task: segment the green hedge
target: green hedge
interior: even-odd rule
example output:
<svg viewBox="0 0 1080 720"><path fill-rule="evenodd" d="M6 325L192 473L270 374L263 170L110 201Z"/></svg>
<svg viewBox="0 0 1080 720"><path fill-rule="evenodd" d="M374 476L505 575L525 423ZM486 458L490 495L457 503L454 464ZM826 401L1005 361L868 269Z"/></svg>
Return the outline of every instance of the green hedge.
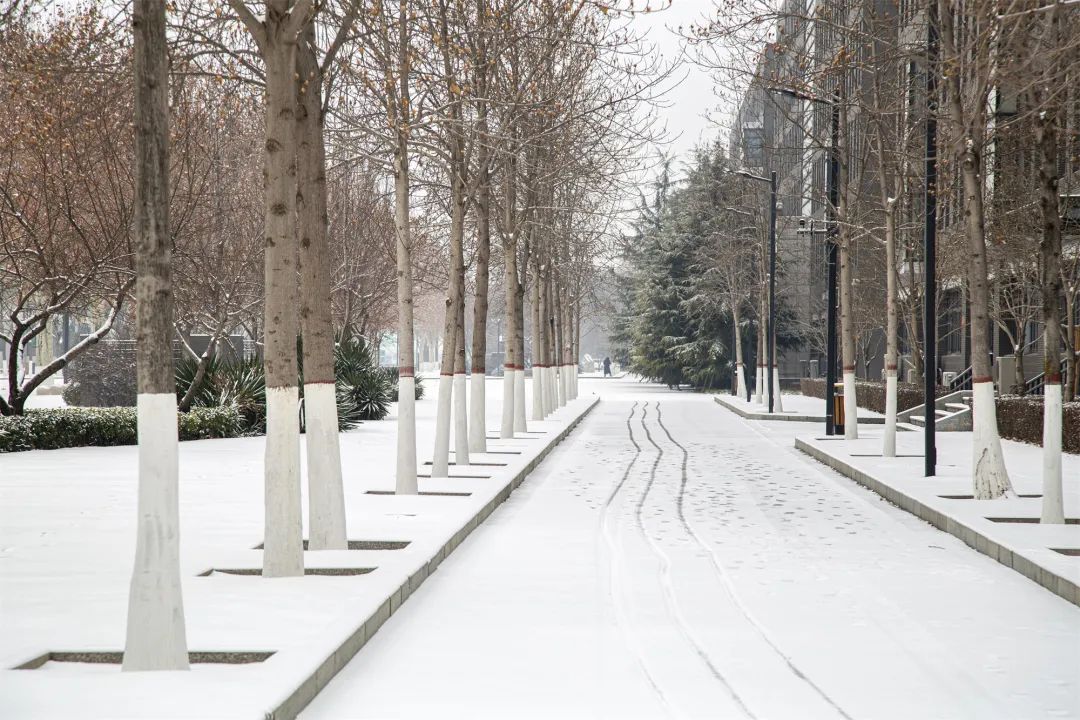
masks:
<svg viewBox="0 0 1080 720"><path fill-rule="evenodd" d="M999 396L996 400L997 421L1001 437L1041 446L1043 425L1043 398L1039 396ZM1063 403L1063 450L1068 453L1080 454L1080 402Z"/></svg>
<svg viewBox="0 0 1080 720"><path fill-rule="evenodd" d="M37 449L56 449L69 447L131 445L137 442L137 424L136 409L129 407L111 408L64 408L27 411L24 416L0 416L0 452L7 452ZM178 416L179 440L238 437L242 428L241 416L234 406L223 407L197 408Z"/></svg>
<svg viewBox="0 0 1080 720"><path fill-rule="evenodd" d="M856 386L857 406L883 414L885 413L885 383L856 380ZM922 384L898 383L897 388L897 413L919 406L923 404L923 388ZM825 380L802 378L800 382L800 392L804 395L823 399L825 395ZM937 386L935 396L940 397L949 393L945 386Z"/></svg>

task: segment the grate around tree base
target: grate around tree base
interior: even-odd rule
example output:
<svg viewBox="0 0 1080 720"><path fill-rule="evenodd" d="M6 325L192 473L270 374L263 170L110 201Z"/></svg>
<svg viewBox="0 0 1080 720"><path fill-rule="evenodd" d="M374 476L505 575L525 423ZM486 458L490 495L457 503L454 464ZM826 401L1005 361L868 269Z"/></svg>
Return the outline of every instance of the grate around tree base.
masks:
<svg viewBox="0 0 1080 720"><path fill-rule="evenodd" d="M460 479L491 479L492 475L473 474L469 475L453 474L448 474L445 478ZM417 478L432 478L432 475L428 474L422 474L418 473Z"/></svg>
<svg viewBox="0 0 1080 720"><path fill-rule="evenodd" d="M15 670L28 670L39 669L48 662L100 664L122 664L123 653L119 651L50 651L14 667ZM247 664L262 663L274 655L274 651L191 651L189 655L189 662L193 664Z"/></svg>
<svg viewBox="0 0 1080 720"><path fill-rule="evenodd" d="M351 551L368 550L400 550L405 548L410 545L410 541L393 541L371 540L349 540L347 549ZM309 540L303 539L303 550L309 550ZM258 550L264 549L264 544L259 542L253 549Z"/></svg>
<svg viewBox="0 0 1080 720"><path fill-rule="evenodd" d="M419 491L416 495L427 496L467 497L473 493L467 492L435 491ZM365 494L389 496L397 495L396 491L388 490L368 490Z"/></svg>
<svg viewBox="0 0 1080 720"><path fill-rule="evenodd" d="M1026 523L1035 524L1040 523L1040 518L1036 517L988 517L987 520L998 523ZM1065 523L1068 524L1075 525L1080 524L1080 518L1066 518Z"/></svg>
<svg viewBox="0 0 1080 720"><path fill-rule="evenodd" d="M974 499L973 494L945 494L937 496L944 499L969 500ZM1020 494L1016 497L1025 498L1041 498L1042 494Z"/></svg>
<svg viewBox="0 0 1080 720"><path fill-rule="evenodd" d="M508 463L488 462L471 462L466 465L462 467L474 466L481 467L506 467ZM427 461L423 464L430 467L433 463L431 461ZM447 464L450 466L459 464L453 461L452 461Z"/></svg>
<svg viewBox="0 0 1080 720"><path fill-rule="evenodd" d="M1053 551L1067 556L1080 557L1080 548L1051 548Z"/></svg>
<svg viewBox="0 0 1080 720"><path fill-rule="evenodd" d="M378 568L372 567L358 567L356 568L304 568L304 576L352 576L368 574ZM250 576L262 576L262 568L212 568L198 574L199 577L208 577L215 573Z"/></svg>

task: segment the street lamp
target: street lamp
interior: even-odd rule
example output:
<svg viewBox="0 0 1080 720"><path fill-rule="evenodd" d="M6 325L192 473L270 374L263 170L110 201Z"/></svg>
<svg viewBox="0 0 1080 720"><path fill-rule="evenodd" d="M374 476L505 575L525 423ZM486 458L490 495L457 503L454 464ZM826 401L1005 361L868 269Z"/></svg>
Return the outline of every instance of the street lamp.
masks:
<svg viewBox="0 0 1080 720"><path fill-rule="evenodd" d="M736 175L761 182L767 182L770 186L769 255L769 310L768 327L766 336L768 359L767 379L768 385L768 411L771 415L774 411L774 390L773 377L776 348L775 319L775 286L776 264L776 230L777 196L776 171L771 171L768 178L753 174L746 170L736 170Z"/></svg>
<svg viewBox="0 0 1080 720"><path fill-rule="evenodd" d="M926 88L927 93L926 146L924 193L925 214L924 233L924 413L924 474L928 477L936 475L936 392L937 360L936 337L937 329L935 312L936 298L936 220L937 216L936 193L937 174L936 113L935 101L938 46L937 10L935 1L927 5Z"/></svg>
<svg viewBox="0 0 1080 720"><path fill-rule="evenodd" d="M836 216L839 197L838 179L839 173L838 145L839 139L839 113L838 90L831 99L823 98L789 88L775 86L766 88L767 90L798 99L826 105L831 108L830 149L830 159L827 182L829 225L830 233L827 242L828 289L827 294L828 317L827 324L826 393L826 435L830 436L835 434L834 406L837 358L837 261L838 247L833 235L836 229Z"/></svg>

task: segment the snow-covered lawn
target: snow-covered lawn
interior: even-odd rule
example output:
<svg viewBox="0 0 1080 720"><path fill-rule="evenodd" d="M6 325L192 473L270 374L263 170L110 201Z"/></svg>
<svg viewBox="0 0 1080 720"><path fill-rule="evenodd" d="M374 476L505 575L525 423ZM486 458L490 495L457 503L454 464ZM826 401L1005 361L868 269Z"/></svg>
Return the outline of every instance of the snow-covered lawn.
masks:
<svg viewBox="0 0 1080 720"><path fill-rule="evenodd" d="M207 570L260 568L263 512L263 437L181 443L181 559L189 650L275 653L265 662L242 665L195 665L192 673L121 673L116 665L47 662L37 670L9 669L49 652L116 651L123 648L128 587L134 552L136 485L136 447L88 448L0 454L0 718L112 717L261 718L281 701L402 585L417 572L545 447L595 400L588 382L581 383L581 398L515 440L489 440L491 453L473 460L491 464L450 470L470 478L420 479L420 491L456 492L470 495L403 497L367 494L369 490L390 491L394 487L395 420L367 423L341 437L350 540L409 541L405 549L308 552L304 555L308 568L378 568L369 574L265 580L259 577L217 573L202 577ZM417 403L420 475L430 471L422 463L431 457L435 405L430 387L427 399ZM502 383L496 378L488 382L488 435L497 435Z"/></svg>
<svg viewBox="0 0 1080 720"><path fill-rule="evenodd" d="M1080 609L800 454L792 446L802 422L746 422L701 395L623 381L605 385L602 402L524 485L432 577L301 715L312 720L352 718L723 718L773 720L855 719L862 720L1080 718Z"/></svg>

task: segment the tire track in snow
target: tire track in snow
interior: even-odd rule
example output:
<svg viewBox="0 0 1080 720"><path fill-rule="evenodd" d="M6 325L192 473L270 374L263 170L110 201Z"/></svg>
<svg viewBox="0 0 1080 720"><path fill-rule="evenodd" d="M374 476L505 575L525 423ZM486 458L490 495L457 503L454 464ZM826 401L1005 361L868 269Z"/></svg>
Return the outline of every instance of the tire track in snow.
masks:
<svg viewBox="0 0 1080 720"><path fill-rule="evenodd" d="M783 652L764 627L753 615L742 601L735 589L728 573L719 559L714 549L703 540L686 520L684 509L685 490L688 480L688 464L689 454L686 448L676 441L668 429L663 423L659 403L657 403L657 422L671 443L678 447L682 453L680 489L677 498L677 516L680 523L699 547L706 551L714 568L717 572L727 593L740 612L768 645L781 658L792 673L807 685L846 720L854 720L828 694L799 669L788 655Z"/></svg>
<svg viewBox="0 0 1080 720"><path fill-rule="evenodd" d="M694 652L705 665L712 677L722 685L724 689L744 715L752 720L757 720L755 716L732 686L714 664L682 614L672 583L670 558L652 536L647 533L642 522L642 511L656 479L656 473L664 454L663 449L653 438L646 424L647 411L641 416L641 425L647 439L657 450L657 456L651 468L646 487L636 506L635 517L638 530L647 541L661 565L661 585L668 611L675 621L683 637L692 647ZM658 423L660 418L660 403L656 402L656 406ZM679 501L681 506L681 493L685 485L685 480L681 483Z"/></svg>
<svg viewBox="0 0 1080 720"><path fill-rule="evenodd" d="M609 532L609 520L612 504L619 491L623 488L641 453L641 448L633 435L632 422L638 403L634 402L626 422L629 438L634 447L634 454L621 477L615 485L605 501L601 512L600 529L607 548L609 582L608 587L610 600L615 612L616 625L624 641L633 653L638 665L652 689L669 715L673 713L673 707L649 670L645 662L643 649L637 640L628 630L628 622L617 599L620 586L620 576L618 570L621 554ZM643 412L649 403L645 402Z"/></svg>

